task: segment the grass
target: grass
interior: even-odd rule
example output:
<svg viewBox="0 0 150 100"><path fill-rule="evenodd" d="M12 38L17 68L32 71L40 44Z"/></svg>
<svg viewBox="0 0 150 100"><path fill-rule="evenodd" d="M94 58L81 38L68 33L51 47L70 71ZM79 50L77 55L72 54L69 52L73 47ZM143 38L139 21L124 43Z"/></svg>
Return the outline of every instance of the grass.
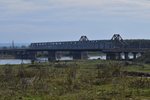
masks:
<svg viewBox="0 0 150 100"><path fill-rule="evenodd" d="M150 73L150 65L146 64L142 64L144 65L130 65L125 67L124 70L129 71L139 72L143 72Z"/></svg>
<svg viewBox="0 0 150 100"><path fill-rule="evenodd" d="M58 62L45 63L30 65L29 64L23 65L6 65L0 66L0 100L56 100L150 100L150 79L143 77L130 77L121 73L121 72L125 70L130 71L135 71L150 72L150 65L140 66L136 64L127 65L122 62L111 61L91 60L87 61L81 60L80 61Z"/></svg>

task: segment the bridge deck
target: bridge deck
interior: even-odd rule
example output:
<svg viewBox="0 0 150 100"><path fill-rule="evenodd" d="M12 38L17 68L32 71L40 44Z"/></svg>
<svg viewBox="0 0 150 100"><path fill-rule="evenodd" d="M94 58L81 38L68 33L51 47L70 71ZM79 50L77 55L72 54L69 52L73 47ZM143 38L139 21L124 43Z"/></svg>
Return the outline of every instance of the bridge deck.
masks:
<svg viewBox="0 0 150 100"><path fill-rule="evenodd" d="M43 50L50 51L54 50L57 51L65 51L69 50L68 51L72 50L87 51L99 51L116 52L135 51L140 51L144 52L145 51L150 50L150 40L124 40L120 39L122 40L92 40L88 41L90 40L84 41L72 41L56 42L47 42L35 43L31 43L29 47L25 48L1 48L0 51L45 51Z"/></svg>
<svg viewBox="0 0 150 100"><path fill-rule="evenodd" d="M56 49L64 50L62 49L67 50L65 49L72 50L86 50L84 49L91 50L95 50L99 49L97 50L110 49L118 48L122 49L123 48L134 49L132 48L137 49L150 49L150 40L124 40L124 42L117 41L111 40L95 40L91 41L78 41L62 42L50 42L36 43L32 43L30 46L30 48L35 49L43 49L58 50Z"/></svg>

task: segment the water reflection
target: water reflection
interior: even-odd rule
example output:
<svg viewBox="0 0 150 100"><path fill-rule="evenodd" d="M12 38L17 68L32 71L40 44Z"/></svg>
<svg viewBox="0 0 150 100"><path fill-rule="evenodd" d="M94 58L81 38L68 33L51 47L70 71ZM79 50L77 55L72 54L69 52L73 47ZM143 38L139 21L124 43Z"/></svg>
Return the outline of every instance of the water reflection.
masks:
<svg viewBox="0 0 150 100"><path fill-rule="evenodd" d="M19 64L23 63L26 64L30 64L31 62L31 60L27 60L15 59L0 59L0 65L11 64ZM106 59L106 55L102 55L100 56L89 56L88 60L89 58L89 60L100 59L105 60ZM59 61L68 60L73 60L73 58L71 57L61 57L59 59L57 58L56 60L61 60ZM48 58L38 58L37 57L36 62L47 62L48 60ZM129 58L132 58L131 54L130 56L129 54ZM123 54L122 57L123 58L124 58Z"/></svg>
<svg viewBox="0 0 150 100"><path fill-rule="evenodd" d="M11 64L19 64L23 63L26 64L30 64L31 62L31 60L27 60L15 59L0 59L0 65ZM107 57L103 56L91 56L87 59L91 60L94 59L104 59ZM73 58L71 57L63 57L59 58L60 59L57 58L56 60L61 60L59 61L68 60L73 60ZM48 58L37 58L37 60L35 61L40 62L47 62L48 60Z"/></svg>
<svg viewBox="0 0 150 100"><path fill-rule="evenodd" d="M27 64L32 62L30 60L26 60L16 59L0 59L0 65L11 64L20 64L22 63Z"/></svg>

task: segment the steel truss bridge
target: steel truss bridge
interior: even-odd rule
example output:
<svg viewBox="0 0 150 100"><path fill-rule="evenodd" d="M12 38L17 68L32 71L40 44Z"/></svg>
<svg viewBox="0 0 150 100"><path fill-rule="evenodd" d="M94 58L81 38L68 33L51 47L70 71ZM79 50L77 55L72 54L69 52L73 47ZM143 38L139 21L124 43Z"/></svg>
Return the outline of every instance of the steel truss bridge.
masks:
<svg viewBox="0 0 150 100"><path fill-rule="evenodd" d="M0 56L5 54L12 55L16 58L27 59L32 59L32 60L36 59L37 53L42 52L47 52L47 55L50 61L52 60L56 60L56 52L61 51L68 51L73 58L74 59L88 59L87 52L91 51L93 52L98 51L102 52L106 54L106 59L111 60L122 60L121 54L124 54L124 58L125 60L129 60L129 53L132 53L133 55L133 59L136 59L138 53L143 54L148 51L150 50L150 40L138 39L128 39L124 40L119 34L114 34L112 38L109 40L90 40L85 36L81 36L80 40L78 41L71 41L53 42L48 42L32 43L28 46L30 47L22 48L1 48L0 51Z"/></svg>

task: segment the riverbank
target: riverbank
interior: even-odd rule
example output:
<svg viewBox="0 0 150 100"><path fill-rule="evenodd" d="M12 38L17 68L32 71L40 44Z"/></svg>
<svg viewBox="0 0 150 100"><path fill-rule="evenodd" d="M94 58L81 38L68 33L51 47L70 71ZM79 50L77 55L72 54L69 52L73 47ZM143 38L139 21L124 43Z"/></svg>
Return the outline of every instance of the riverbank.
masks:
<svg viewBox="0 0 150 100"><path fill-rule="evenodd" d="M150 73L150 65L141 64L137 64L113 61L90 60L87 61L81 60L77 61L65 61L46 63L38 63L33 65L29 64L15 65L0 65L0 99L13 100L19 99L28 100L28 99L33 100L71 100L127 100L150 100L150 79L142 76L140 77L133 76L129 76L123 73L123 71L135 71L139 72L143 72Z"/></svg>

